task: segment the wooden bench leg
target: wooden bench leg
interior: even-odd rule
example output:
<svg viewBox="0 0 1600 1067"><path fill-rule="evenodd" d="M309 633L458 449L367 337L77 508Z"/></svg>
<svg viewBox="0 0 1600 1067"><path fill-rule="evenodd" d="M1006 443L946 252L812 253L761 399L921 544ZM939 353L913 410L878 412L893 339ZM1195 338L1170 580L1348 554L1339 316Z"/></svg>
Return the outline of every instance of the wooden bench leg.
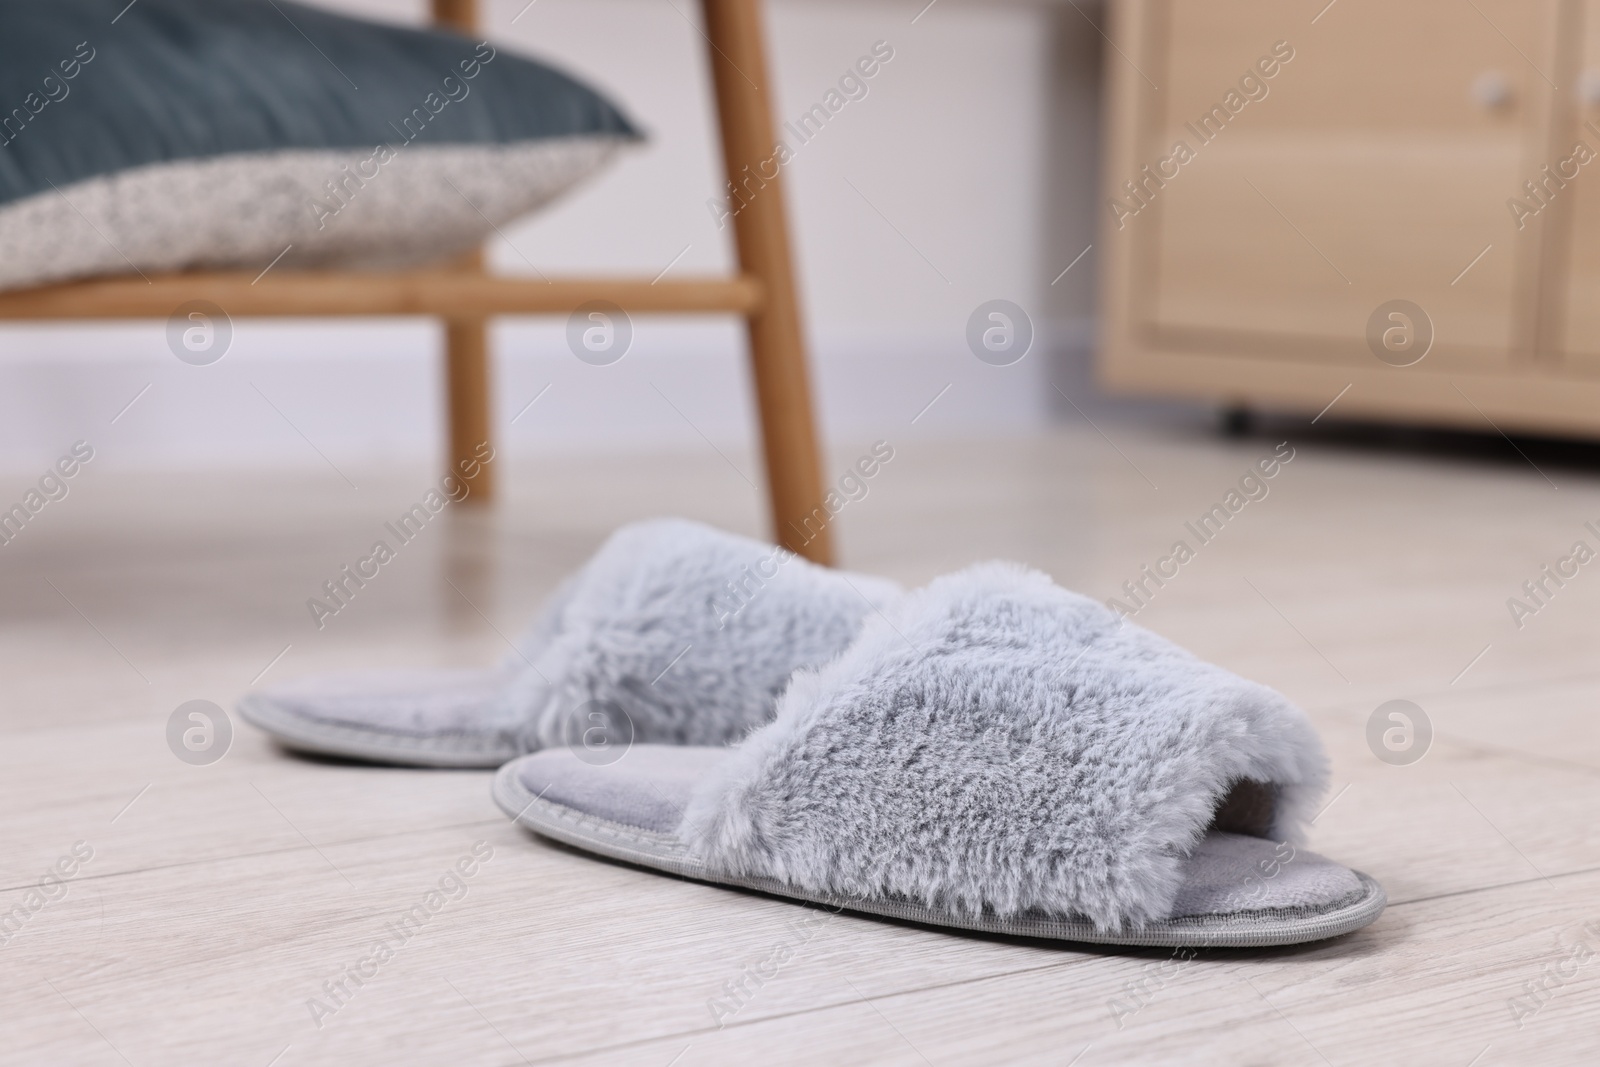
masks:
<svg viewBox="0 0 1600 1067"><path fill-rule="evenodd" d="M759 0L703 0L727 177L740 194L730 204L741 269L764 283L764 308L749 320L749 345L760 417L774 531L778 542L815 562L831 565L834 560L831 517L822 505L823 496L808 379L807 363L781 184L773 160L775 139Z"/></svg>
<svg viewBox="0 0 1600 1067"><path fill-rule="evenodd" d="M485 446L492 448L492 408L486 319L446 319L446 371L448 406L448 471L467 482L471 492L463 502L469 504L488 504L494 499L496 462L484 463Z"/></svg>

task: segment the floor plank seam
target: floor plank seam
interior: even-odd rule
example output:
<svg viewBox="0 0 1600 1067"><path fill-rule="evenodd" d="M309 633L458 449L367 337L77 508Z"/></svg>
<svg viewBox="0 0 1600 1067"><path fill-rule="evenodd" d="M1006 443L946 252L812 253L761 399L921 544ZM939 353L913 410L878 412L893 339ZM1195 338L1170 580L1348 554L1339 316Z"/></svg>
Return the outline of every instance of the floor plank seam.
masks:
<svg viewBox="0 0 1600 1067"><path fill-rule="evenodd" d="M1557 879L1571 878L1600 873L1600 866L1571 871L1561 872L1546 876L1544 875L1482 887L1474 887L1404 900L1391 900L1386 907L1391 908L1404 907L1433 901L1450 899L1544 882L1552 882Z"/></svg>
<svg viewBox="0 0 1600 1067"><path fill-rule="evenodd" d="M242 860L314 851L312 847L303 845L163 864L101 874L85 874L74 878L73 884L85 884L142 874L194 867L199 868L212 864L229 863ZM389 834L324 843L322 847L333 848L351 845L390 840L414 834L422 834L480 826L494 826L503 824L504 819L486 819L465 823L443 825L420 830L404 830ZM23 891L36 888L37 881L14 886L0 886L0 893Z"/></svg>
<svg viewBox="0 0 1600 1067"><path fill-rule="evenodd" d="M1526 691L1530 683L1527 679L1509 679L1476 685L1419 690L1411 694L1411 698L1419 702L1436 698L1466 695L1490 695L1503 691ZM1539 678L1536 684L1543 686L1592 685L1600 683L1600 671L1586 671L1573 674ZM1305 704L1306 710L1313 712L1335 712L1343 710L1358 710L1364 705L1353 697L1325 703Z"/></svg>
<svg viewBox="0 0 1600 1067"><path fill-rule="evenodd" d="M650 1045L662 1041L695 1038L787 1019L797 1018L860 1004L868 1004L900 997L976 984L996 979L1058 970L1075 965L1086 965L1113 953L1103 954L1085 954L1083 959L1063 961L1032 968L1024 968L949 982L898 990L876 996L860 997L788 1012L780 1012L731 1023L718 1027L706 1027L690 1030L665 1033L611 1045L597 1046L581 1051L534 1059L523 1058L519 1062L530 1067L543 1064L553 1064Z"/></svg>
<svg viewBox="0 0 1600 1067"><path fill-rule="evenodd" d="M1574 762L1553 756L1546 756L1515 749L1505 748L1477 740L1462 740L1453 734L1439 733L1435 738L1445 740L1473 754L1511 759L1530 764L1567 770L1590 776L1600 776L1600 766Z"/></svg>

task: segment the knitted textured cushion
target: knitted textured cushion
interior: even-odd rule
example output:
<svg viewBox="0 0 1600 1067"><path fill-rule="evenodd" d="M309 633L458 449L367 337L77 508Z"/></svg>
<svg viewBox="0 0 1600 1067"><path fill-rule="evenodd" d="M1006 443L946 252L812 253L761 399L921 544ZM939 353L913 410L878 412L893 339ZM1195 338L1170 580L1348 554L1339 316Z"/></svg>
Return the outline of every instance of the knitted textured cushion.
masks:
<svg viewBox="0 0 1600 1067"><path fill-rule="evenodd" d="M596 171L637 132L617 108L589 87L540 63L449 33L376 24L276 0L0 0L0 289L103 273L167 271L195 267L262 269L275 261L287 266L396 266L441 257L476 245L497 226L537 208Z"/></svg>

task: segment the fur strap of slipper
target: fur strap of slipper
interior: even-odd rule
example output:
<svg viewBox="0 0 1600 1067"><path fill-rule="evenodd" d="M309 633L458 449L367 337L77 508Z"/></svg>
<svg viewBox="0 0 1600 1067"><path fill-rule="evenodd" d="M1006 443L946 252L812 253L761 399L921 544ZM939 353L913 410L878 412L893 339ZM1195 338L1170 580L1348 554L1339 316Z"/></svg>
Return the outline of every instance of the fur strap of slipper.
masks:
<svg viewBox="0 0 1600 1067"><path fill-rule="evenodd" d="M814 565L785 549L682 519L657 519L622 526L558 592L508 665L516 675L498 699L498 715L527 725L544 747L595 741L597 728L613 743L728 744L771 720L779 696L796 668L822 664L845 649L860 630L863 617L903 595L899 585L884 579L847 574Z"/></svg>
<svg viewBox="0 0 1600 1067"><path fill-rule="evenodd" d="M818 670L799 672L780 700L776 720L747 739L694 793L678 832L713 870L777 879L818 893L905 898L962 915L1039 913L1088 917L1104 930L1135 926L1169 915L1181 878L1181 861L1210 827L1297 841L1327 781L1327 759L1307 718L1277 693L1213 666L1021 565L989 562L940 579L872 617L847 652Z"/></svg>

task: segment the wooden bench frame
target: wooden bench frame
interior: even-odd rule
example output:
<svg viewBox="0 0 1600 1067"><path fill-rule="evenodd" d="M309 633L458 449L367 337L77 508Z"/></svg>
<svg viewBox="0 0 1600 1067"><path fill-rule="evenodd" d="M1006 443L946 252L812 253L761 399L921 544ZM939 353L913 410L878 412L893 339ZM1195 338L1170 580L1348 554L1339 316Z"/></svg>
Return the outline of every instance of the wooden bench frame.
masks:
<svg viewBox="0 0 1600 1067"><path fill-rule="evenodd" d="M832 564L833 552L821 486L804 343L781 181L763 176L761 190L733 218L740 272L732 277L540 280L487 275L477 254L450 268L384 273L276 270L258 279L248 272L195 272L142 278L114 277L0 293L0 320L168 317L187 300L208 300L236 316L437 316L445 320L450 463L452 468L482 442L493 440L486 318L498 314L569 314L586 301L607 300L632 313L734 313L746 318L775 539L816 563ZM770 154L775 141L759 0L702 0L726 175L737 186ZM435 21L470 34L478 29L478 0L431 0ZM494 470L482 465L467 499L485 503L494 499Z"/></svg>

